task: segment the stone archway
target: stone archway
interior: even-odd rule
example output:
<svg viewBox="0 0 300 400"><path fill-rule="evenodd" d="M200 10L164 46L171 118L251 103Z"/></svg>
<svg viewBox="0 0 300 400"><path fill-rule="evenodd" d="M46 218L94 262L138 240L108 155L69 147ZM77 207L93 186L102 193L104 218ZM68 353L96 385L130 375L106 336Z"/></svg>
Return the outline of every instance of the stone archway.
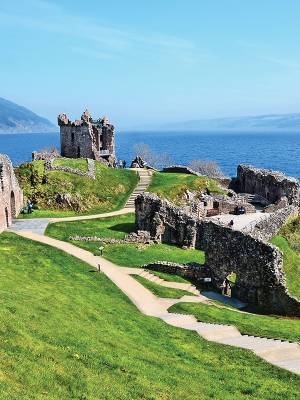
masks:
<svg viewBox="0 0 300 400"><path fill-rule="evenodd" d="M7 207L5 207L5 215L6 223L6 227L9 227L9 216Z"/></svg>
<svg viewBox="0 0 300 400"><path fill-rule="evenodd" d="M15 218L16 216L16 209L15 196L13 191L11 191L10 201L11 209L11 218Z"/></svg>

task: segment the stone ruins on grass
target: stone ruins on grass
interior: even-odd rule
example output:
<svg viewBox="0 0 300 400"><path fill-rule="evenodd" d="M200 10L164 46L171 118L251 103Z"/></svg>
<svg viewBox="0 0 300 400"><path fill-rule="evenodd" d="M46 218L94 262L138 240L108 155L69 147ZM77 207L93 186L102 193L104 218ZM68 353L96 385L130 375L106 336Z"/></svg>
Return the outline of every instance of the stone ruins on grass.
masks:
<svg viewBox="0 0 300 400"><path fill-rule="evenodd" d="M234 178L230 186L245 196L252 195L248 201L260 202L267 212L262 214L263 218L253 222L250 227L235 229L217 219L208 218L206 214L202 215L186 208L177 206L152 194L146 193L137 197L135 204L136 214L136 230L148 231L152 241L178 245L184 248L196 248L205 252L205 268L209 268L212 286L221 291L228 276L232 273L236 274L237 279L233 288L233 295L244 302L268 312L286 315L300 316L300 301L289 294L287 289L283 267L283 256L279 249L268 242L288 219L298 215L299 189L299 182L280 173L243 166L238 166L238 178ZM229 206L224 207L214 199L217 213L235 213ZM191 274L195 273L193 266L186 266L191 270ZM234 198L237 194L230 192L230 196ZM256 211L250 208L246 212Z"/></svg>
<svg viewBox="0 0 300 400"><path fill-rule="evenodd" d="M0 232L10 226L13 218L17 217L23 205L23 193L21 189L15 176L12 164L10 160L7 155L0 154Z"/></svg>

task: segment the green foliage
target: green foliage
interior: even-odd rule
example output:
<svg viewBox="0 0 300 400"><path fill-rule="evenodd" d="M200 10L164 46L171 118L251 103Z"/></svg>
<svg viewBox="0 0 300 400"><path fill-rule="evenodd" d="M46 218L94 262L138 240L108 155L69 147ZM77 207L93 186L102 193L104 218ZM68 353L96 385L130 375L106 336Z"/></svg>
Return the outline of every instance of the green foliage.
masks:
<svg viewBox="0 0 300 400"><path fill-rule="evenodd" d="M292 341L300 341L300 319L290 319L282 317L250 314L219 307L214 305L209 305L201 303L194 304L188 303L180 303L171 307L169 311L172 312L194 315L199 321L204 322L224 324L230 324L236 326L242 334L254 335L264 337L269 337L277 339L284 339Z"/></svg>
<svg viewBox="0 0 300 400"><path fill-rule="evenodd" d="M178 299L186 295L189 296L193 296L193 294L189 292L184 290L165 287L150 281L143 277L137 275L133 275L134 278L144 286L150 290L155 296L162 298L169 298Z"/></svg>
<svg viewBox="0 0 300 400"><path fill-rule="evenodd" d="M300 387L300 377L266 363L247 351L206 341L195 333L169 326L156 318L144 316L135 307L104 274L92 272L90 266L54 248L27 240L12 234L5 233L0 236L0 287L2 298L0 309L0 398L12 400L46 399L53 400L69 399L76 400L90 399L117 400L233 400L297 400Z"/></svg>
<svg viewBox="0 0 300 400"><path fill-rule="evenodd" d="M169 173L155 172L153 176L152 181L149 187L148 191L155 193L160 197L168 200L178 205L183 204L184 193L188 190L198 192L204 192L207 188L210 192L219 193L224 193L216 180L208 177L198 177L193 175L177 173Z"/></svg>
<svg viewBox="0 0 300 400"><path fill-rule="evenodd" d="M280 230L279 235L285 237L288 241L293 250L294 250L299 253L300 253L300 217L295 217L297 218L291 218L285 225L284 224Z"/></svg>
<svg viewBox="0 0 300 400"><path fill-rule="evenodd" d="M44 161L35 161L35 162L24 164L18 167L16 171L20 184L24 191L25 196L33 200L36 210L31 214L21 215L28 218L41 217L68 216L80 214L95 214L115 210L123 207L128 197L138 182L138 178L135 172L123 169L117 169L109 168L99 162L95 161L96 169L96 180L71 173L60 171L52 171L44 172ZM81 169L85 168L86 160L80 159L63 159L55 161L71 167ZM70 199L69 204L64 203L60 205L57 201L58 195L63 195L67 193Z"/></svg>
<svg viewBox="0 0 300 400"><path fill-rule="evenodd" d="M277 236L272 239L272 243L280 249L283 253L283 265L287 283L288 290L290 294L296 296L300 301L300 256L289 244L288 240L281 236Z"/></svg>

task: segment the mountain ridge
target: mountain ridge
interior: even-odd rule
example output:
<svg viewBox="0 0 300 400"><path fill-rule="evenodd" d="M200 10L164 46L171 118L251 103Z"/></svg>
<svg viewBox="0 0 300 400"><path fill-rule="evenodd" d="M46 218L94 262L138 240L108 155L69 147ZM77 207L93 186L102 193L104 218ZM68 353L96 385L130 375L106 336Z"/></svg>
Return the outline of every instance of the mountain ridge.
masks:
<svg viewBox="0 0 300 400"><path fill-rule="evenodd" d="M300 131L300 113L292 113L288 114L267 114L255 116L227 117L220 118L198 119L178 122L164 125L164 129L171 130L185 129L188 130L203 130L203 129L211 131L218 130L242 130L257 131L262 130L291 131Z"/></svg>
<svg viewBox="0 0 300 400"><path fill-rule="evenodd" d="M4 98L0 97L0 134L29 133L37 133L56 132L59 130L48 120L38 115L25 107L19 105Z"/></svg>

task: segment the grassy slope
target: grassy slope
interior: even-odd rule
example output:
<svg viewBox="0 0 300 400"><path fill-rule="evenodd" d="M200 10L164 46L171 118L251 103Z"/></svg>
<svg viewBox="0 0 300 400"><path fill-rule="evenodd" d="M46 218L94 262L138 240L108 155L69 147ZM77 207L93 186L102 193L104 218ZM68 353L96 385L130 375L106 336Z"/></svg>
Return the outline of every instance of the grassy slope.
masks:
<svg viewBox="0 0 300 400"><path fill-rule="evenodd" d="M155 400L204 400L208 399L237 400L241 399L264 400L297 400L300 388L300 378L263 362L249 352L205 341L195 333L170 327L157 319L143 316L135 307L103 274L92 273L86 264L58 250L6 233L0 236L1 301L0 312L0 398L13 400L52 399Z"/></svg>
<svg viewBox="0 0 300 400"><path fill-rule="evenodd" d="M44 161L36 161L31 163L21 165L16 171L19 181L24 191L25 196L32 199L37 203L38 209L33 214L21 216L26 218L43 217L68 216L80 214L92 214L105 212L115 210L123 207L129 195L137 184L138 180L137 174L129 170L115 169L109 168L105 166L100 162L96 162L96 180L80 176L75 174L58 171L44 172ZM73 208L58 205L55 200L58 193L62 194L69 193L73 197L75 204ZM85 160L79 159L64 159L61 162L74 168L82 169Z"/></svg>
<svg viewBox="0 0 300 400"><path fill-rule="evenodd" d="M193 294L189 292L184 290L165 287L150 281L145 278L141 277L142 276L133 275L134 278L144 286L149 289L152 293L158 297L165 298L171 298L178 299L184 296L184 295L193 296Z"/></svg>
<svg viewBox="0 0 300 400"><path fill-rule="evenodd" d="M181 263L194 262L204 263L204 253L198 250L184 250L175 246L163 244L147 246L131 244L115 244L113 245L105 245L103 256L113 262L121 266L135 267L155 261L169 261ZM127 214L120 216L100 219L69 222L62 222L49 225L46 231L46 235L62 240L69 241L69 237L74 235L106 237L121 238L134 229L134 214ZM99 254L98 249L101 243L97 242L83 242L75 241L74 244L90 251L95 254Z"/></svg>
<svg viewBox="0 0 300 400"><path fill-rule="evenodd" d="M277 236L272 239L272 243L278 247L283 253L284 259L284 270L286 278L288 290L291 295L295 296L300 300L300 254L295 251L290 245L286 238L281 236Z"/></svg>
<svg viewBox="0 0 300 400"><path fill-rule="evenodd" d="M241 333L252 335L295 341L300 341L300 319L291 319L280 317L258 315L245 313L241 313L231 310L212 305L200 304L193 304L183 303L174 305L169 310L176 313L193 314L200 322L206 322L235 325L239 329Z"/></svg>
<svg viewBox="0 0 300 400"><path fill-rule="evenodd" d="M218 183L213 179L206 177L199 177L191 175L178 173L167 173L155 172L151 183L149 187L148 191L155 193L159 196L175 203L176 204L180 204L182 201L182 197L184 193L187 189L191 191L203 191L207 188L212 192L222 193L223 192L220 188Z"/></svg>
<svg viewBox="0 0 300 400"><path fill-rule="evenodd" d="M85 172L86 171L88 170L87 160L85 159L80 159L60 158L56 158L54 161L54 166L65 166L80 170Z"/></svg>

